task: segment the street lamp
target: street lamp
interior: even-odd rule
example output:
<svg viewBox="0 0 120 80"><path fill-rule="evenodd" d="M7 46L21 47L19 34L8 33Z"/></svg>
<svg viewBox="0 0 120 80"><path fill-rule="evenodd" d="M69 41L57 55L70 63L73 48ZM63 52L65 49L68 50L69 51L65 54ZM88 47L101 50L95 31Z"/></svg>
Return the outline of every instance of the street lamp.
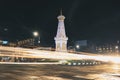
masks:
<svg viewBox="0 0 120 80"><path fill-rule="evenodd" d="M78 45L76 45L76 48L79 49L81 47Z"/></svg>
<svg viewBox="0 0 120 80"><path fill-rule="evenodd" d="M80 45L78 44L74 47L76 47L76 51L79 51L80 47Z"/></svg>
<svg viewBox="0 0 120 80"><path fill-rule="evenodd" d="M118 49L120 48L117 46L115 46L115 49L117 53L120 51Z"/></svg>
<svg viewBox="0 0 120 80"><path fill-rule="evenodd" d="M34 33L33 31L33 35L36 37L40 35L39 34L36 30Z"/></svg>
<svg viewBox="0 0 120 80"><path fill-rule="evenodd" d="M34 37L38 37L38 40L37 42L39 45L40 41L40 36L38 32L36 31L33 32Z"/></svg>
<svg viewBox="0 0 120 80"><path fill-rule="evenodd" d="M118 46L115 46L115 49L118 49Z"/></svg>

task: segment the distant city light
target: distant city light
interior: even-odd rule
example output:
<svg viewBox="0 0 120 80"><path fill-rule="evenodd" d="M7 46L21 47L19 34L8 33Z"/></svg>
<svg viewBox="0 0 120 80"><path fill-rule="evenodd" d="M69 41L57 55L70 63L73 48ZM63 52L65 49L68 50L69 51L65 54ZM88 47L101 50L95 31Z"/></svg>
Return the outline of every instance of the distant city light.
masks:
<svg viewBox="0 0 120 80"><path fill-rule="evenodd" d="M4 28L4 31L8 31L8 29L6 28Z"/></svg>
<svg viewBox="0 0 120 80"><path fill-rule="evenodd" d="M40 43L40 40L37 42Z"/></svg>

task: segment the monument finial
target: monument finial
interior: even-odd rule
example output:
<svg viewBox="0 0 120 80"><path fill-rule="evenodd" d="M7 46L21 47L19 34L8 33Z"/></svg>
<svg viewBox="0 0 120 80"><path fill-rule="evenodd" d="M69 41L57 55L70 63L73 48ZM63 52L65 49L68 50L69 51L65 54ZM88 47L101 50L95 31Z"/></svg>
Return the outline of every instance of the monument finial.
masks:
<svg viewBox="0 0 120 80"><path fill-rule="evenodd" d="M62 14L62 9L61 7L60 14L61 16Z"/></svg>

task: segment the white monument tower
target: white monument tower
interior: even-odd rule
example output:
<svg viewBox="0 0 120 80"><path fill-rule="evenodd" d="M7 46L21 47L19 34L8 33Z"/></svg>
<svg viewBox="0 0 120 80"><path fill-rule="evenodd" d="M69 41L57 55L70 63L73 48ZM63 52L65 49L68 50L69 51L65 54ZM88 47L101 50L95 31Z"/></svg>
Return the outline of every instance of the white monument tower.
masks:
<svg viewBox="0 0 120 80"><path fill-rule="evenodd" d="M67 51L67 43L68 37L66 37L65 29L64 22L65 16L62 15L62 10L60 14L58 17L57 17L59 22L58 23L58 27L56 37L54 38L56 46L56 51L65 52Z"/></svg>

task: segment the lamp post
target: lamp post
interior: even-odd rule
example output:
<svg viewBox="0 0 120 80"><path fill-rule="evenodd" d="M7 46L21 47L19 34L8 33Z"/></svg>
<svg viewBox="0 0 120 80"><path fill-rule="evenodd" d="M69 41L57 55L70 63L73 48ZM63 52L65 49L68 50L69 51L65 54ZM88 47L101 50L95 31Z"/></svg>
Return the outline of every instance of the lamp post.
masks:
<svg viewBox="0 0 120 80"><path fill-rule="evenodd" d="M36 39L37 37L38 38L37 43L38 44L40 44L40 36L38 32L36 31L34 31L33 34ZM34 46L35 44L35 39L34 40Z"/></svg>
<svg viewBox="0 0 120 80"><path fill-rule="evenodd" d="M36 31L32 33L34 34L33 35L36 37L40 34Z"/></svg>
<svg viewBox="0 0 120 80"><path fill-rule="evenodd" d="M80 46L78 43L75 47L76 47L76 51L79 52Z"/></svg>
<svg viewBox="0 0 120 80"><path fill-rule="evenodd" d="M81 47L78 45L76 45L76 48L79 49Z"/></svg>
<svg viewBox="0 0 120 80"><path fill-rule="evenodd" d="M120 52L119 51L118 48L120 47L116 46L115 47L116 53Z"/></svg>

